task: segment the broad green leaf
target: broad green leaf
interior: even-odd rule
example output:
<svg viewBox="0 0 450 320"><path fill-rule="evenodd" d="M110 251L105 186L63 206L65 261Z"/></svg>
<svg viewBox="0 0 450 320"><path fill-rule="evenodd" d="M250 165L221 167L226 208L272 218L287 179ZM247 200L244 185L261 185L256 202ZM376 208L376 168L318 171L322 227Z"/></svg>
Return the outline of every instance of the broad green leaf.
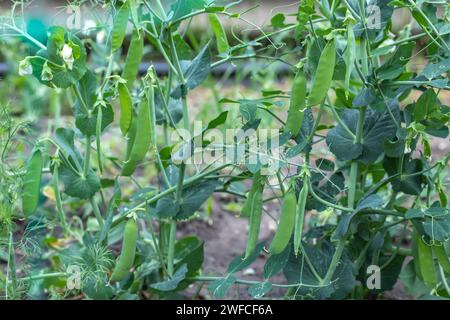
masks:
<svg viewBox="0 0 450 320"><path fill-rule="evenodd" d="M263 250L265 242L260 242L256 247L252 254L246 259L244 259L245 255L245 253L233 259L230 263L228 267L227 272L230 274L244 270L246 268L252 264L258 257L261 251Z"/></svg>
<svg viewBox="0 0 450 320"><path fill-rule="evenodd" d="M403 179L397 178L392 181L392 184L394 191L401 192L412 195L419 195L422 191L422 175L414 175L416 176L403 177ZM422 161L418 159L414 159L410 160L409 157L404 157L402 166L404 174L413 174L422 171L423 167ZM389 176L396 174L399 167L400 158L393 158L385 157L383 164L384 169L385 169Z"/></svg>
<svg viewBox="0 0 450 320"><path fill-rule="evenodd" d="M175 245L175 254L176 268L180 267L185 264L186 264L188 270L185 277L191 277L198 273L199 270L202 266L204 258L204 243L194 236L187 236L177 241Z"/></svg>
<svg viewBox="0 0 450 320"><path fill-rule="evenodd" d="M349 213L344 213L340 218L336 228L335 232L332 237L333 240L340 240L344 238L349 230L350 224L354 216L360 212L361 210L370 208L373 209L378 208L383 204L383 199L378 195L374 194L364 198L358 203L356 208L353 212Z"/></svg>
<svg viewBox="0 0 450 320"><path fill-rule="evenodd" d="M69 33L62 27L57 26L49 28L49 36L46 50L41 50L33 57L30 60L33 70L33 75L42 83L48 86L52 87L67 88L78 83L86 71L86 51L82 42L74 35ZM71 46L73 55L73 65L67 65L61 56L60 53L65 45ZM51 69L51 79L42 79L42 74L45 64Z"/></svg>
<svg viewBox="0 0 450 320"><path fill-rule="evenodd" d="M439 104L437 96L433 89L428 89L427 91L420 96L416 103L414 108L414 112L415 120L419 122L420 121L425 120L430 114L431 113L439 107Z"/></svg>
<svg viewBox="0 0 450 320"><path fill-rule="evenodd" d="M234 284L236 280L234 276L230 274L225 277L214 281L209 284L208 288L212 295L217 298L224 298L233 284Z"/></svg>
<svg viewBox="0 0 450 320"><path fill-rule="evenodd" d="M275 255L271 255L267 260L264 266L264 278L267 279L271 278L277 274L282 271L289 259L292 247L293 246L289 245L279 254Z"/></svg>
<svg viewBox="0 0 450 320"><path fill-rule="evenodd" d="M269 282L260 282L249 287L248 290L249 294L254 298L256 299L261 298L272 289L272 284Z"/></svg>
<svg viewBox="0 0 450 320"><path fill-rule="evenodd" d="M89 170L88 175L84 177L79 174L75 172L70 168L66 167L64 162L59 169L59 174L60 178L64 185L64 193L70 196L82 199L87 199L93 196L100 188L100 181L96 174L91 170Z"/></svg>
<svg viewBox="0 0 450 320"><path fill-rule="evenodd" d="M421 75L426 77L429 80L435 79L444 73L450 70L450 58L446 59L436 63L429 63L424 69L421 74Z"/></svg>
<svg viewBox="0 0 450 320"><path fill-rule="evenodd" d="M171 94L174 98L178 99L187 94L187 91L192 90L197 87L208 77L210 70L211 58L209 50L209 44L207 44L200 52L195 59L191 61L184 71L183 71L186 82L184 89L179 85L175 88Z"/></svg>
<svg viewBox="0 0 450 320"><path fill-rule="evenodd" d="M395 136L397 129L388 110L386 110L380 113L369 109L366 113L363 130L363 144L357 144L352 136L339 124L328 133L326 140L329 147L339 160L353 160L357 159L367 164L376 160L382 153L384 149L384 140L391 139ZM346 109L342 116L342 120L352 132L356 135L356 126L359 114L359 110ZM394 103L391 107L391 111L398 122L400 117L398 107Z"/></svg>
<svg viewBox="0 0 450 320"><path fill-rule="evenodd" d="M352 270L354 266L345 251L344 252L333 276L330 284L322 287L310 267L309 263L306 262L302 252L297 257L292 251L288 262L284 270L284 274L289 284L300 284L293 292L295 299L343 299L349 294L354 287L355 283L355 277ZM323 240L315 245L303 244L306 253L311 263L320 277L323 278L327 272L335 250L334 246L327 241ZM309 287L305 285L320 286L318 287Z"/></svg>
<svg viewBox="0 0 450 320"><path fill-rule="evenodd" d="M176 270L171 279L162 282L154 283L150 285L151 288L160 291L172 291L176 289L177 289L178 285L186 278L186 275L188 271L187 265L185 264L184 263L181 267Z"/></svg>

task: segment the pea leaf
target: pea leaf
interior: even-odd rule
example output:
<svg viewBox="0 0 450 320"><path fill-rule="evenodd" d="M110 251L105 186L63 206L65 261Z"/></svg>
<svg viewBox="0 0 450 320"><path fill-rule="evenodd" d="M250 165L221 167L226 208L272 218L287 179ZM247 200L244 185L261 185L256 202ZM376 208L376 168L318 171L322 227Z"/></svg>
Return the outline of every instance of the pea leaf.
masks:
<svg viewBox="0 0 450 320"><path fill-rule="evenodd" d="M403 179L397 178L392 181L392 184L394 191L401 192L412 195L417 195L421 193L422 189L421 185L422 183L422 175L417 175L413 176L404 177ZM403 173L407 174L411 174L419 172L423 169L423 165L421 160L417 159L410 160L409 157L404 157L403 162ZM400 158L395 158L385 157L383 162L383 166L387 173L392 176L392 175L396 174L399 167Z"/></svg>
<svg viewBox="0 0 450 320"><path fill-rule="evenodd" d="M421 75L425 77L429 80L435 79L436 78L442 74L450 70L450 58L446 59L436 63L429 63L424 69L421 74Z"/></svg>
<svg viewBox="0 0 450 320"><path fill-rule="evenodd" d="M211 293L212 294L217 298L221 298L225 297L231 287L235 282L236 280L234 276L230 274L225 277L214 281L209 284L208 288Z"/></svg>
<svg viewBox="0 0 450 320"><path fill-rule="evenodd" d="M316 278L311 268L309 263L306 263L302 252L297 256L292 252L284 270L284 274L289 284L300 284L294 291L295 298L300 299L343 299L349 294L354 287L355 283L355 276L352 271L353 263L349 258L345 251L344 252L333 276L331 283L325 286L320 286L320 282ZM330 265L335 249L333 245L324 239L315 245L304 243L304 249L311 263L314 267L319 276L323 279Z"/></svg>
<svg viewBox="0 0 450 320"><path fill-rule="evenodd" d="M210 71L211 58L209 48L209 42L192 61L188 65L183 72L186 82L184 89L180 84L172 91L171 96L174 98L178 99L185 95L187 91L192 90L199 86L209 75Z"/></svg>
<svg viewBox="0 0 450 320"><path fill-rule="evenodd" d="M67 195L78 198L83 199L87 199L93 196L101 187L99 178L97 176L91 169L85 177L83 177L78 173L69 168L63 163L59 169L60 178L64 185L64 191Z"/></svg>
<svg viewBox="0 0 450 320"><path fill-rule="evenodd" d="M272 284L269 282L260 282L249 287L248 290L249 294L254 298L257 299L262 297L272 289Z"/></svg>
<svg viewBox="0 0 450 320"><path fill-rule="evenodd" d="M47 49L38 51L35 58L34 56L30 59L33 69L33 75L42 83L50 87L67 88L77 83L83 76L87 69L86 66L86 51L81 40L72 34L68 33L63 27L56 26L48 29L49 37L47 43ZM70 68L66 65L60 54L65 44L71 45L74 57L73 66ZM46 64L50 69L52 73L52 80L42 80L42 72L47 60L50 61Z"/></svg>
<svg viewBox="0 0 450 320"><path fill-rule="evenodd" d="M155 283L150 285L151 288L160 291L171 291L176 290L181 281L182 282L186 277L186 275L188 271L187 265L183 264L182 266L175 271L172 278L166 281Z"/></svg>
<svg viewBox="0 0 450 320"><path fill-rule="evenodd" d="M391 117L390 113L387 109L383 112L379 112L369 109L366 113L363 130L363 144L358 144L346 129L339 124L328 133L326 140L329 147L339 160L353 160L357 159L367 164L376 160L382 153L384 149L384 141L395 137L396 131L396 127ZM343 121L354 135L356 135L356 126L358 121L359 111L352 109L347 109L343 112L342 119ZM392 113L397 121L399 121L400 115L398 107L394 102L390 107Z"/></svg>
<svg viewBox="0 0 450 320"><path fill-rule="evenodd" d="M421 224L423 228L424 235L428 237L433 241L446 242L450 237L450 210L446 208L438 207L431 207L425 210L419 209L409 209L405 214L405 218L410 219L419 219Z"/></svg>

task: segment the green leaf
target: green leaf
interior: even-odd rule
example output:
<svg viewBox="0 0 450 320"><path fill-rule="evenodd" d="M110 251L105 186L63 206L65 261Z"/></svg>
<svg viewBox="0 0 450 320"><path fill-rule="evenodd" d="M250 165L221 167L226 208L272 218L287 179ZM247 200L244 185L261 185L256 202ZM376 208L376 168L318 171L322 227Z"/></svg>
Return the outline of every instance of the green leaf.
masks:
<svg viewBox="0 0 450 320"><path fill-rule="evenodd" d="M82 98L88 110L84 108L81 101L77 101L74 107L75 111L75 124L82 133L88 137L96 135L97 118L99 113L98 108L102 108L101 131L102 131L114 121L114 112L112 106L108 103L106 103L106 108L100 105L94 106L96 100L96 96L95 94L97 87L95 76L88 70L80 81L79 88Z"/></svg>
<svg viewBox="0 0 450 320"><path fill-rule="evenodd" d="M439 104L437 96L433 89L429 89L419 97L414 108L414 112L415 120L418 122L424 120L434 111L439 107Z"/></svg>
<svg viewBox="0 0 450 320"><path fill-rule="evenodd" d="M316 159L315 163L317 167L319 170L328 171L330 172L333 171L335 166L333 161L323 158L318 158L320 159Z"/></svg>
<svg viewBox="0 0 450 320"><path fill-rule="evenodd" d="M413 176L403 177L403 179L397 178L392 181L392 184L394 191L401 192L412 195L419 195L422 191L422 175L417 175ZM404 174L413 174L422 171L423 167L422 160L416 159L410 160L406 155L403 159L403 164L402 166ZM383 166L389 176L391 176L398 173L399 163L402 160L399 158L395 158L385 157L383 162Z"/></svg>
<svg viewBox="0 0 450 320"><path fill-rule="evenodd" d="M268 279L274 276L280 272L281 272L287 263L289 259L290 254L292 247L293 246L289 245L279 254L275 255L271 255L267 260L264 266L264 278Z"/></svg>
<svg viewBox="0 0 450 320"><path fill-rule="evenodd" d="M261 298L272 289L272 284L269 282L260 282L249 287L248 290L249 294L254 298L256 299Z"/></svg>
<svg viewBox="0 0 450 320"><path fill-rule="evenodd" d="M35 55L37 56L30 59L33 69L33 75L42 83L50 87L67 88L78 83L86 71L86 51L81 40L72 34L67 32L63 27L55 26L48 29L49 36L46 50L41 50ZM72 47L74 58L72 69L65 65L65 63L60 54L65 44L71 45ZM52 80L42 80L42 72L47 60L49 61L47 65L50 69L52 73Z"/></svg>
<svg viewBox="0 0 450 320"><path fill-rule="evenodd" d="M429 81L436 78L442 74L450 70L450 58L446 59L436 63L429 63L424 69L421 74L421 75L426 77Z"/></svg>
<svg viewBox="0 0 450 320"><path fill-rule="evenodd" d="M328 133L326 140L331 152L333 152L339 160L360 160L366 164L375 161L382 153L384 149L384 141L395 137L397 128L391 117L387 109L381 113L369 109L366 113L363 130L363 145L357 144L352 136L339 124ZM356 126L359 114L359 110L346 109L341 117L343 121L351 131L356 135ZM398 122L400 115L397 105L395 103L391 105L391 111Z"/></svg>
<svg viewBox="0 0 450 320"><path fill-rule="evenodd" d="M256 247L252 254L246 259L244 259L245 255L245 253L233 259L230 263L228 267L227 272L230 274L244 270L246 268L252 264L258 257L261 251L263 250L265 242L260 242Z"/></svg>
<svg viewBox="0 0 450 320"><path fill-rule="evenodd" d="M271 18L271 23L272 27L276 29L283 28L287 26L285 23L285 16L283 13L279 13L275 15Z"/></svg>
<svg viewBox="0 0 450 320"><path fill-rule="evenodd" d="M340 240L344 238L349 230L350 224L354 216L362 210L370 208L372 209L379 208L383 203L383 199L378 195L374 194L360 200L360 201L354 211L350 213L344 213L340 218L335 231L332 237L333 240Z"/></svg>
<svg viewBox="0 0 450 320"><path fill-rule="evenodd" d="M194 60L192 60L184 71L183 71L186 83L183 89L181 85L179 85L172 91L171 96L174 98L178 99L186 95L188 90L192 90L199 86L208 76L210 72L211 57L209 50L209 44L206 44Z"/></svg>
<svg viewBox="0 0 450 320"><path fill-rule="evenodd" d="M230 274L225 277L214 281L209 284L208 288L212 295L219 299L225 297L231 287L235 282L236 280L234 276Z"/></svg>
<svg viewBox="0 0 450 320"><path fill-rule="evenodd" d="M204 0L176 0L171 6L170 11L168 15L169 16L171 21L173 21L182 17L190 13L195 9L200 10L200 9L204 9L206 6L206 1Z"/></svg>
<svg viewBox="0 0 450 320"><path fill-rule="evenodd" d="M450 237L450 210L446 208L438 207L432 207L425 210L417 209L410 209L405 213L405 218L410 219L420 219L423 227L424 235L428 237L432 242L438 241L443 242L447 241Z"/></svg>
<svg viewBox="0 0 450 320"><path fill-rule="evenodd" d="M185 277L191 277L197 274L201 268L204 260L204 243L194 236L187 236L177 241L175 245L175 261L177 261L175 265L176 268L181 268L185 264L188 270Z"/></svg>
<svg viewBox="0 0 450 320"><path fill-rule="evenodd" d="M221 183L219 180L207 179L190 186L184 188L182 193L181 202L177 204L174 198L170 196L164 197L158 200L156 207L152 214L162 219L169 218L173 218L177 220L186 220L199 210L202 205L214 192Z"/></svg>
<svg viewBox="0 0 450 320"><path fill-rule="evenodd" d="M293 292L295 299L343 299L351 292L355 285L355 277L353 273L353 263L349 258L345 250L329 285L320 287L309 287L304 285L311 285L318 286L320 283L313 273L309 263L306 263L303 253L299 253L297 257L292 251L288 262L284 270L284 274L289 284L304 284L298 286ZM314 245L303 243L304 249L311 263L314 267L319 276L323 279L329 268L335 249L333 245L327 241L323 240Z"/></svg>
<svg viewBox="0 0 450 320"><path fill-rule="evenodd" d="M81 176L80 174L75 172L70 168L69 168L63 163L59 169L59 174L60 178L64 185L64 191L67 195L78 198L83 199L88 199L94 195L101 187L99 177L90 169L86 177Z"/></svg>
<svg viewBox="0 0 450 320"><path fill-rule="evenodd" d="M155 283L150 285L151 288L160 291L172 291L176 289L177 289L178 285L186 278L186 275L188 271L187 265L184 263L181 267L176 270L171 279L161 282Z"/></svg>

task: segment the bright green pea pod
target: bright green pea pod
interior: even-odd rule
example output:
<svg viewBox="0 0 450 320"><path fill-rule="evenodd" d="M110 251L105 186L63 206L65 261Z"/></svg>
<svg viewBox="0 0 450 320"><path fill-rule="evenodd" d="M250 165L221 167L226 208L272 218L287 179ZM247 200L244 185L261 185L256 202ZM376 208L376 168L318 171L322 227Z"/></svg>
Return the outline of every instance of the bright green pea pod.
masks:
<svg viewBox="0 0 450 320"><path fill-rule="evenodd" d="M135 258L137 238L138 238L138 227L136 221L133 219L129 219L126 224L124 231L121 253L118 259L114 270L111 276L110 281L114 282L124 280L129 272L133 264Z"/></svg>
<svg viewBox="0 0 450 320"><path fill-rule="evenodd" d="M42 154L40 150L35 150L33 153L31 158L27 165L26 172L24 178L23 197L22 195L23 211L27 217L34 213L38 205L39 199L39 193L40 189L42 172L43 164L43 159Z"/></svg>
<svg viewBox="0 0 450 320"><path fill-rule="evenodd" d="M346 66L345 83L345 89L348 93L349 92L350 80L356 55L356 44L354 32L352 26L353 25L348 25L347 30L347 47L345 57Z"/></svg>
<svg viewBox="0 0 450 320"><path fill-rule="evenodd" d="M315 76L311 90L308 100L308 105L313 106L322 103L324 100L330 87L335 67L336 57L336 53L334 43L334 41L330 41L325 47L322 52L319 61Z"/></svg>
<svg viewBox="0 0 450 320"><path fill-rule="evenodd" d="M154 99L147 99L145 95L142 99L139 112L135 120L136 124L136 130L134 135L134 139L130 139L128 143L132 143L132 146L129 152L128 151L129 155L122 169L122 176L128 176L132 175L136 167L144 158L151 145L152 128L151 121L151 111L153 107L148 104L150 103L154 103Z"/></svg>
<svg viewBox="0 0 450 320"><path fill-rule="evenodd" d="M450 274L450 261L444 246L444 244L443 244L439 246L433 246L433 250L435 255L437 258L440 265L447 274Z"/></svg>
<svg viewBox="0 0 450 320"><path fill-rule="evenodd" d="M294 137L298 135L301 129L302 124L304 116L304 111L306 107L306 99L307 85L306 78L304 74L303 70L298 70L293 82L291 93L291 97L287 120L286 127L291 133Z"/></svg>
<svg viewBox="0 0 450 320"><path fill-rule="evenodd" d="M435 267L433 257L432 251L432 247L428 245L418 236L417 240L418 254L418 258L419 262L420 270L424 283L430 288L435 288L437 284L437 279Z"/></svg>
<svg viewBox="0 0 450 320"><path fill-rule="evenodd" d="M111 48L113 52L121 48L123 42L125 37L127 28L128 20L130 13L128 2L125 2L120 8L117 12L114 22L112 32L112 41Z"/></svg>
<svg viewBox="0 0 450 320"><path fill-rule="evenodd" d="M298 255L299 249L301 242L303 232L304 218L306 206L307 198L309 191L309 184L308 177L306 177L303 182L302 188L299 194L295 219L294 240L294 251L295 255Z"/></svg>
<svg viewBox="0 0 450 320"><path fill-rule="evenodd" d="M227 37L224 29L217 15L213 13L209 13L211 14L208 14L209 20L215 35L217 47L220 54L225 53L229 50L229 45Z"/></svg>
<svg viewBox="0 0 450 320"><path fill-rule="evenodd" d="M134 82L137 76L139 71L139 67L142 59L143 54L144 42L144 36L135 30L133 32L125 63L124 68L122 72L122 76L121 77L127 81L126 85L127 85L129 91L131 91L133 87Z"/></svg>
<svg viewBox="0 0 450 320"><path fill-rule="evenodd" d="M131 125L132 119L132 107L133 109L132 100L129 91L126 85L122 83L118 83L118 87L120 106L120 127L121 131L124 136L126 135Z"/></svg>
<svg viewBox="0 0 450 320"><path fill-rule="evenodd" d="M276 233L272 241L269 251L273 254L277 254L281 253L285 249L288 244L292 234L294 226L296 213L296 207L297 201L295 191L292 187L285 195L281 212L280 219Z"/></svg>
<svg viewBox="0 0 450 320"><path fill-rule="evenodd" d="M263 192L264 186L263 179L261 175L260 170L254 174L253 180L253 184L246 201L242 210L242 216L249 216L249 229L247 245L244 259L248 258L254 251L256 246L259 234L262 214L263 198Z"/></svg>

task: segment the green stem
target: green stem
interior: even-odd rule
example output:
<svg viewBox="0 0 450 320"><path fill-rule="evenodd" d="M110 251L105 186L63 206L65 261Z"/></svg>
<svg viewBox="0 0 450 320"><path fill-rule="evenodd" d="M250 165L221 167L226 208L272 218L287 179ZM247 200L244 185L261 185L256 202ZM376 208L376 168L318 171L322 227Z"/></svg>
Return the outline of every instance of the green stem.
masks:
<svg viewBox="0 0 450 320"><path fill-rule="evenodd" d="M310 285L301 283L289 284L283 284L271 283L272 287L285 288L295 288L300 286L304 287L308 287L315 288L324 287L324 285ZM220 280L224 279L224 277L208 276L198 276L196 277L192 277L188 278L189 280L198 281L206 281L208 282ZM254 281L250 280L236 279L235 282L236 283L240 284L249 285L261 284L261 281Z"/></svg>
<svg viewBox="0 0 450 320"><path fill-rule="evenodd" d="M168 264L167 268L169 277L172 277L174 272L174 256L175 252L176 232L176 221L171 221L170 224L169 242L168 247L168 257L167 255Z"/></svg>
<svg viewBox="0 0 450 320"><path fill-rule="evenodd" d="M103 218L99 209L97 202L96 202L94 197L92 197L89 199L94 212L96 218L99 224L100 228L104 227L103 226Z"/></svg>
<svg viewBox="0 0 450 320"><path fill-rule="evenodd" d="M90 136L86 136L85 143L86 143L85 148L85 155L84 164L83 177L86 179L89 173L90 167L91 148Z"/></svg>

